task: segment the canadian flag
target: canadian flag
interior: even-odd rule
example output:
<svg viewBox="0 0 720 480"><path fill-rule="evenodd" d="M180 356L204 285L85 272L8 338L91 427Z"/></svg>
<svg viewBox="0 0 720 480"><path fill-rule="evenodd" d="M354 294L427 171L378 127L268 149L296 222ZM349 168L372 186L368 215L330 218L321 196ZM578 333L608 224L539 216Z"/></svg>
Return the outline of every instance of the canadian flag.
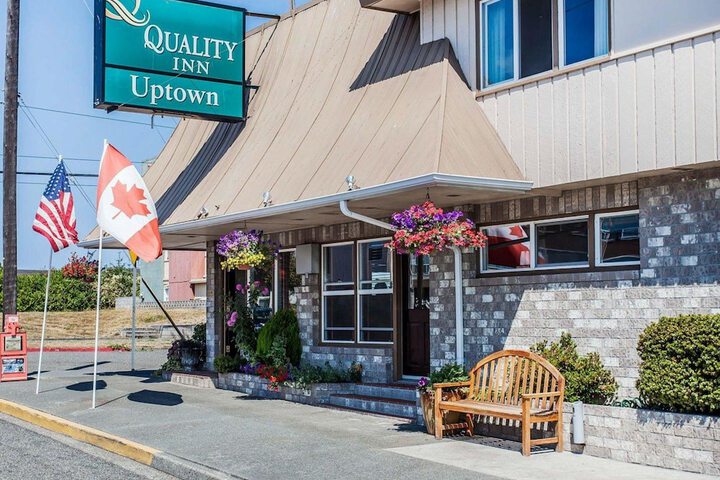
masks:
<svg viewBox="0 0 720 480"><path fill-rule="evenodd" d="M147 262L157 259L162 254L162 245L159 232L158 219L154 203L140 173L125 156L110 144L106 144L100 166L97 194L97 222L100 227L128 248L136 253L138 257Z"/></svg>

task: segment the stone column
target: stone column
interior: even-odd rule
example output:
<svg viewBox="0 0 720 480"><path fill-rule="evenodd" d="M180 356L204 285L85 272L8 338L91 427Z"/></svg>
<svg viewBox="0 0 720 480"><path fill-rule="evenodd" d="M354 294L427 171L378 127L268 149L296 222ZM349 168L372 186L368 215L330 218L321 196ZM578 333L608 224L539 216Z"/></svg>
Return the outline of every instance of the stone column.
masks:
<svg viewBox="0 0 720 480"><path fill-rule="evenodd" d="M223 288L223 276L215 250L215 242L207 242L206 247L206 327L206 343L207 347L206 362L206 368L212 370L214 360L217 356L222 354L221 347L224 328L222 314Z"/></svg>
<svg viewBox="0 0 720 480"><path fill-rule="evenodd" d="M305 274L301 276L302 282L301 286L296 288L297 304L297 315L303 352L302 356L303 360L308 359L312 349L317 343L321 337L320 306L320 278L319 274Z"/></svg>

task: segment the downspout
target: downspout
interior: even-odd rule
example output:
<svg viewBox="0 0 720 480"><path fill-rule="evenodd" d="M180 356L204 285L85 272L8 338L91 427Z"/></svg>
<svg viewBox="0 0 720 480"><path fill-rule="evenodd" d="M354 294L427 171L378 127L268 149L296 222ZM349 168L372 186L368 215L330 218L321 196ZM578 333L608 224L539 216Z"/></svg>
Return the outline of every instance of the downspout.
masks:
<svg viewBox="0 0 720 480"><path fill-rule="evenodd" d="M456 362L462 366L464 363L464 341L463 302L463 293L462 289L463 285L462 274L462 253L459 247L453 246L451 248L454 254L455 294L455 313L456 335ZM396 230L393 226L385 222L354 212L349 209L347 200L341 200L339 204L341 212L347 217L357 221L370 224L392 231Z"/></svg>

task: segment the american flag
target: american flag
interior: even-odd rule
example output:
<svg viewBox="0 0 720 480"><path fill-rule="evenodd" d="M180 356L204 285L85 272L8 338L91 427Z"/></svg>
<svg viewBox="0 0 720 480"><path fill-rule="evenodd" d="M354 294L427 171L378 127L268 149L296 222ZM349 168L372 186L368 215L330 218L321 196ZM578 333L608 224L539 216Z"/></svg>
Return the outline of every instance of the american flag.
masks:
<svg viewBox="0 0 720 480"><path fill-rule="evenodd" d="M41 199L33 224L33 229L48 239L54 252L58 251L71 245L78 243L78 237L76 229L76 221L73 197L64 164L61 159L53 173Z"/></svg>

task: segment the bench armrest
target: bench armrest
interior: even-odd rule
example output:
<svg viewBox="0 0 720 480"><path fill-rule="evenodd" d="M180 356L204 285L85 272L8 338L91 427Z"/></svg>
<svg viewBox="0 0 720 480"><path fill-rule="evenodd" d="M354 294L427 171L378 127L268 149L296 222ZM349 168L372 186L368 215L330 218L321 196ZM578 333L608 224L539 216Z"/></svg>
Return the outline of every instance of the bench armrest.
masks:
<svg viewBox="0 0 720 480"><path fill-rule="evenodd" d="M437 383L433 384L433 389L436 390L441 390L445 388L470 387L470 382L469 380L467 381L461 382L457 382Z"/></svg>
<svg viewBox="0 0 720 480"><path fill-rule="evenodd" d="M564 392L550 392L546 393L524 394L521 395L521 399L526 399L530 400L535 399L540 399L549 397L552 398L559 397L564 394L562 393Z"/></svg>

